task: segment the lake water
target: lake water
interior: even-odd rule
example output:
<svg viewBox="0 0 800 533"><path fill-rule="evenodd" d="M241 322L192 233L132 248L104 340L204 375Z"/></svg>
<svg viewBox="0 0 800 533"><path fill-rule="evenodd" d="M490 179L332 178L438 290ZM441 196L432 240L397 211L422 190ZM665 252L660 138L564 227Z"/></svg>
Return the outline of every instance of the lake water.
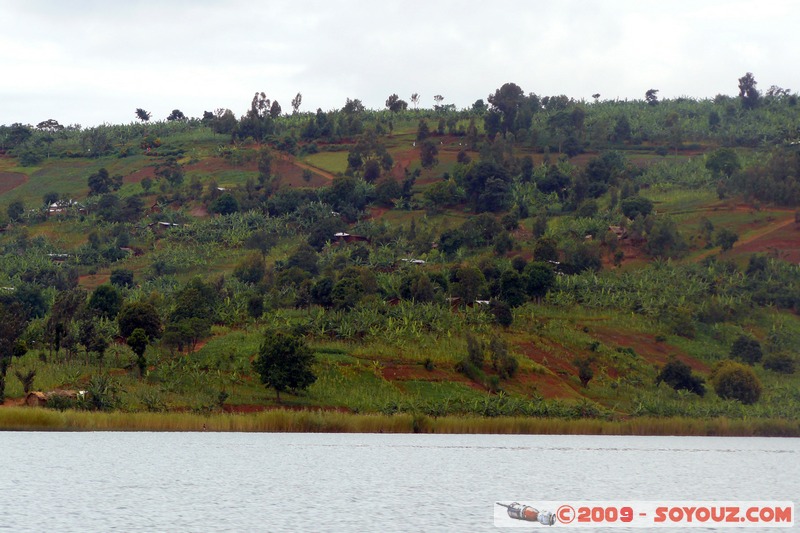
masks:
<svg viewBox="0 0 800 533"><path fill-rule="evenodd" d="M790 500L800 504L800 440L756 438L554 436L331 434L155 433L110 433L0 432L0 531L102 532L107 531L324 531L341 532L504 531L494 527L494 501L593 500ZM541 530L545 527L532 524L530 530Z"/></svg>

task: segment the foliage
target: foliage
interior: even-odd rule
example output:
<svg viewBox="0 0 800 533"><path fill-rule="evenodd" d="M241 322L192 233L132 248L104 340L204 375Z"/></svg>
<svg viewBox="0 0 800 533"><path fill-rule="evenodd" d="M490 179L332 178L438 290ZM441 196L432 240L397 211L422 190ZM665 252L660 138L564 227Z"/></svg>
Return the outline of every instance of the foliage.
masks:
<svg viewBox="0 0 800 533"><path fill-rule="evenodd" d="M760 343L755 339L741 334L733 343L730 350L730 356L731 358L740 360L750 365L757 363L762 360L762 351Z"/></svg>
<svg viewBox="0 0 800 533"><path fill-rule="evenodd" d="M704 379L698 376L693 375L690 367L685 363L677 359L673 358L661 368L656 378L656 385L660 384L662 381L666 383L676 390L686 390L703 397L705 393Z"/></svg>
<svg viewBox="0 0 800 533"><path fill-rule="evenodd" d="M149 338L160 338L162 330L162 323L157 310L151 303L143 302L130 302L123 305L117 317L121 335L126 338L132 334L136 329L142 329Z"/></svg>
<svg viewBox="0 0 800 533"><path fill-rule="evenodd" d="M760 381L752 369L747 366L737 363L728 361L720 364L712 373L711 380L717 395L724 399L732 399L737 400L746 405L753 404L759 400L762 390L762 386Z"/></svg>
<svg viewBox="0 0 800 533"><path fill-rule="evenodd" d="M782 374L792 374L795 372L796 364L795 360L789 353L774 353L766 356L763 360L763 367L774 372Z"/></svg>
<svg viewBox="0 0 800 533"><path fill-rule="evenodd" d="M280 393L288 391L301 391L306 389L315 382L317 378L312 369L315 358L311 351L299 337L278 331L266 331L257 357L252 364L264 385L275 390L278 401L280 401Z"/></svg>
<svg viewBox="0 0 800 533"><path fill-rule="evenodd" d="M621 203L621 208L626 217L633 219L640 215L645 217L651 213L653 208L653 202L646 198L638 196L634 196L623 199Z"/></svg>

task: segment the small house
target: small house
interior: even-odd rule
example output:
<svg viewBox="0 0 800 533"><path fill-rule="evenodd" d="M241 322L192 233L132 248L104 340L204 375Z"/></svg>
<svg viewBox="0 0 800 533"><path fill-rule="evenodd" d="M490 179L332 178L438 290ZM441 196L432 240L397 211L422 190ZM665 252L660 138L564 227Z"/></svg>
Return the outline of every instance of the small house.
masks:
<svg viewBox="0 0 800 533"><path fill-rule="evenodd" d="M83 214L87 212L85 206L71 199L69 200L61 200L54 202L48 206L48 216L61 215L71 212L77 212Z"/></svg>
<svg viewBox="0 0 800 533"><path fill-rule="evenodd" d="M336 239L336 242L343 242L347 243L358 242L363 242L370 243L370 239L367 236L353 235L343 232L339 232L334 234L334 238Z"/></svg>
<svg viewBox="0 0 800 533"><path fill-rule="evenodd" d="M628 236L627 230L620 226L616 226L612 225L608 227L608 231L614 233L618 239L626 239Z"/></svg>
<svg viewBox="0 0 800 533"><path fill-rule="evenodd" d="M28 393L25 398L25 405L31 407L42 407L46 406L47 398L45 394L39 391L34 391Z"/></svg>

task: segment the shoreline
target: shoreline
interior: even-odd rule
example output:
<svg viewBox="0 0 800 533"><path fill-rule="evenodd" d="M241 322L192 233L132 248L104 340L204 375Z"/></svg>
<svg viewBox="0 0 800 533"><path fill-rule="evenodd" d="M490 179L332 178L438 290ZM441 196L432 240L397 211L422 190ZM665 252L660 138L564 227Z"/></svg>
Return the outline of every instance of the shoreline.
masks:
<svg viewBox="0 0 800 533"><path fill-rule="evenodd" d="M723 418L701 419L677 417L667 418L642 417L618 421L591 419L576 420L520 417L504 417L448 416L435 418L425 415L401 414L390 415L374 414L357 414L316 410L291 410L277 409L251 414L235 414L217 413L207 414L181 413L58 411L41 408L19 407L0 408L0 431L64 431L231 432L308 432L331 433L392 433L564 435L712 436L800 437L800 422L783 419L733 419Z"/></svg>

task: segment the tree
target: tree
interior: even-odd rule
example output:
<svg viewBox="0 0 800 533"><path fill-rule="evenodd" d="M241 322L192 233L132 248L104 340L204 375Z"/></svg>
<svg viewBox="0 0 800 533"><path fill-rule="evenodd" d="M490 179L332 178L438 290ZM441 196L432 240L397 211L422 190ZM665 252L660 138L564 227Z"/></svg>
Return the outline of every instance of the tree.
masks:
<svg viewBox="0 0 800 533"><path fill-rule="evenodd" d="M733 399L747 405L756 403L760 397L762 390L762 386L760 381L752 369L742 364L730 361L725 361L712 372L712 381L716 394L724 399Z"/></svg>
<svg viewBox="0 0 800 533"><path fill-rule="evenodd" d="M24 332L27 326L27 321L26 314L22 306L19 302L12 302L8 304L0 303L0 403L5 397L5 387L7 372L10 365L14 357L18 357L22 355L27 351L24 343L20 343L20 338Z"/></svg>
<svg viewBox="0 0 800 533"><path fill-rule="evenodd" d="M22 220L25 210L24 204L22 200L16 200L11 202L7 208L7 214L10 220L14 222L18 222Z"/></svg>
<svg viewBox="0 0 800 533"><path fill-rule="evenodd" d="M647 103L652 106L659 104L657 93L660 91L656 89L649 89L645 94L645 98Z"/></svg>
<svg viewBox="0 0 800 533"><path fill-rule="evenodd" d="M630 219L634 219L641 214L644 218L651 213L654 205L652 201L646 198L638 196L631 196L623 200L620 205L622 211L625 216Z"/></svg>
<svg viewBox="0 0 800 533"><path fill-rule="evenodd" d="M525 99L523 90L519 86L514 83L505 83L492 94L488 96L488 101L492 107L492 112L486 117L486 121L494 124L493 119L498 123L500 131L504 133L513 129L514 123L518 113ZM487 127L487 133L491 135L497 132L497 126ZM495 117L490 117L494 114L498 115Z"/></svg>
<svg viewBox="0 0 800 533"><path fill-rule="evenodd" d="M505 169L493 161L481 161L469 167L463 178L465 192L475 211L480 213L485 211L494 212L501 211L507 207L511 199L511 178Z"/></svg>
<svg viewBox="0 0 800 533"><path fill-rule="evenodd" d="M168 121L182 121L186 120L186 118L183 112L178 109L174 109L167 118Z"/></svg>
<svg viewBox="0 0 800 533"><path fill-rule="evenodd" d="M140 378L142 378L146 369L146 360L144 356L147 347L149 343L149 339L143 328L136 328L127 339L127 343L137 357L137 366L139 370Z"/></svg>
<svg viewBox="0 0 800 533"><path fill-rule="evenodd" d="M271 151L265 147L259 151L257 164L259 173L258 178L259 183L263 186L271 181L272 173L272 165L273 157Z"/></svg>
<svg viewBox="0 0 800 533"><path fill-rule="evenodd" d="M548 291L555 283L556 276L550 264L543 261L533 261L525 266L523 272L523 278L526 283L525 288L528 295L533 298L540 300L546 295Z"/></svg>
<svg viewBox="0 0 800 533"><path fill-rule="evenodd" d="M169 157L162 163L156 165L154 173L157 177L165 179L174 187L178 187L183 183L184 177L184 171L182 166L175 157Z"/></svg>
<svg viewBox="0 0 800 533"><path fill-rule="evenodd" d="M123 305L117 317L121 335L126 338L130 336L136 328L141 328L149 338L153 339L161 337L162 325L160 317L155 307L152 304L144 302L131 302Z"/></svg>
<svg viewBox="0 0 800 533"><path fill-rule="evenodd" d="M680 233L676 222L670 217L659 217L652 226L648 234L645 249L648 254L654 257L659 257L668 258L678 257L685 253L688 247L683 237Z"/></svg>
<svg viewBox="0 0 800 533"><path fill-rule="evenodd" d="M705 392L704 382L703 378L693 375L690 367L681 361L673 358L666 364L661 369L656 379L656 385L659 385L662 381L666 383L676 390L686 390L700 396L704 396Z"/></svg>
<svg viewBox="0 0 800 533"><path fill-rule="evenodd" d="M210 206L212 212L222 215L229 215L239 211L239 203L234 196L229 193L225 193L215 200Z"/></svg>
<svg viewBox="0 0 800 533"><path fill-rule="evenodd" d="M705 166L711 172L714 179L729 178L741 168L741 165L737 153L730 148L721 148L707 155Z"/></svg>
<svg viewBox="0 0 800 533"><path fill-rule="evenodd" d="M500 291L499 296L500 300L504 302L513 308L523 305L527 299L526 290L526 282L514 269L510 269L503 272L500 277Z"/></svg>
<svg viewBox="0 0 800 533"><path fill-rule="evenodd" d="M36 374L36 369L30 369L29 371L23 372L19 370L15 370L14 373L15 375L23 386L23 392L27 394L32 391Z"/></svg>
<svg viewBox="0 0 800 533"><path fill-rule="evenodd" d="M110 283L116 286L129 288L134 286L134 274L132 270L120 268L121 269L112 269L110 277Z"/></svg>
<svg viewBox="0 0 800 533"><path fill-rule="evenodd" d="M433 168L438 162L437 156L438 154L438 150L435 144L431 140L427 139L420 144L420 157L422 168Z"/></svg>
<svg viewBox="0 0 800 533"><path fill-rule="evenodd" d="M260 377L261 381L266 387L274 389L279 403L281 392L305 390L317 380L312 368L315 361L314 355L301 338L281 332L266 331L257 356L253 364L254 369Z"/></svg>
<svg viewBox="0 0 800 533"><path fill-rule="evenodd" d="M469 266L459 267L455 272L454 279L453 292L454 296L461 297L464 303L472 303L477 299L484 289L486 282L484 275L479 268Z"/></svg>
<svg viewBox="0 0 800 533"><path fill-rule="evenodd" d="M263 279L265 271L265 263L262 255L251 253L236 265L234 269L233 275L243 283L253 284L257 284Z"/></svg>
<svg viewBox="0 0 800 533"><path fill-rule="evenodd" d="M730 357L734 359L738 359L750 365L753 365L761 360L763 355L760 343L756 340L745 335L740 335L733 343L730 350Z"/></svg>
<svg viewBox="0 0 800 533"><path fill-rule="evenodd" d="M272 102L272 103L269 110L269 116L274 119L279 118L282 112L282 109L280 105L277 100L276 100Z"/></svg>
<svg viewBox="0 0 800 533"><path fill-rule="evenodd" d="M137 108L135 112L137 119L143 122L147 122L149 121L151 117L151 113L141 108Z"/></svg>
<svg viewBox="0 0 800 533"><path fill-rule="evenodd" d="M407 102L399 98L398 94L392 94L386 99L385 105L390 111L396 113L400 111L406 110L408 106Z"/></svg>
<svg viewBox="0 0 800 533"><path fill-rule="evenodd" d="M738 85L740 93L739 95L744 109L753 109L758 106L760 95L759 91L756 88L757 83L752 73L748 72L742 77L738 79Z"/></svg>
<svg viewBox="0 0 800 533"><path fill-rule="evenodd" d="M107 194L113 191L117 191L122 185L122 176L117 176L111 177L105 168L100 168L97 172L92 174L88 177L87 182L89 189L89 196Z"/></svg>
<svg viewBox="0 0 800 533"><path fill-rule="evenodd" d="M417 93L413 93L410 98L411 103L414 105L414 109L417 110L420 99L420 95Z"/></svg>
<svg viewBox="0 0 800 533"><path fill-rule="evenodd" d="M123 297L113 285L104 284L97 287L90 297L87 308L92 310L102 317L112 319L116 317L122 307Z"/></svg>
<svg viewBox="0 0 800 533"><path fill-rule="evenodd" d="M244 242L245 248L256 250L260 252L263 258L265 258L274 245L277 243L277 239L276 235L265 230L257 230L250 235Z"/></svg>
<svg viewBox="0 0 800 533"><path fill-rule="evenodd" d="M591 365L593 361L591 357L578 357L573 362L578 369L578 376L582 386L586 388L589 382L594 376L594 372Z"/></svg>
<svg viewBox="0 0 800 533"><path fill-rule="evenodd" d="M444 98L442 95L438 94L433 97L435 102L434 109L438 109L437 110L441 108L441 103L443 102Z"/></svg>
<svg viewBox="0 0 800 533"><path fill-rule="evenodd" d="M723 251L728 251L732 249L734 245L738 240L738 235L733 231L727 228L720 228L716 233L714 239L714 243L722 248Z"/></svg>
<svg viewBox="0 0 800 533"><path fill-rule="evenodd" d="M499 300L493 300L490 304L490 311L494 317L497 323L503 327L509 327L513 322L513 312L511 306L506 302Z"/></svg>
<svg viewBox="0 0 800 533"><path fill-rule="evenodd" d="M293 99L292 98L291 104L293 111L294 114L298 113L300 107L302 102L302 95L299 91Z"/></svg>

